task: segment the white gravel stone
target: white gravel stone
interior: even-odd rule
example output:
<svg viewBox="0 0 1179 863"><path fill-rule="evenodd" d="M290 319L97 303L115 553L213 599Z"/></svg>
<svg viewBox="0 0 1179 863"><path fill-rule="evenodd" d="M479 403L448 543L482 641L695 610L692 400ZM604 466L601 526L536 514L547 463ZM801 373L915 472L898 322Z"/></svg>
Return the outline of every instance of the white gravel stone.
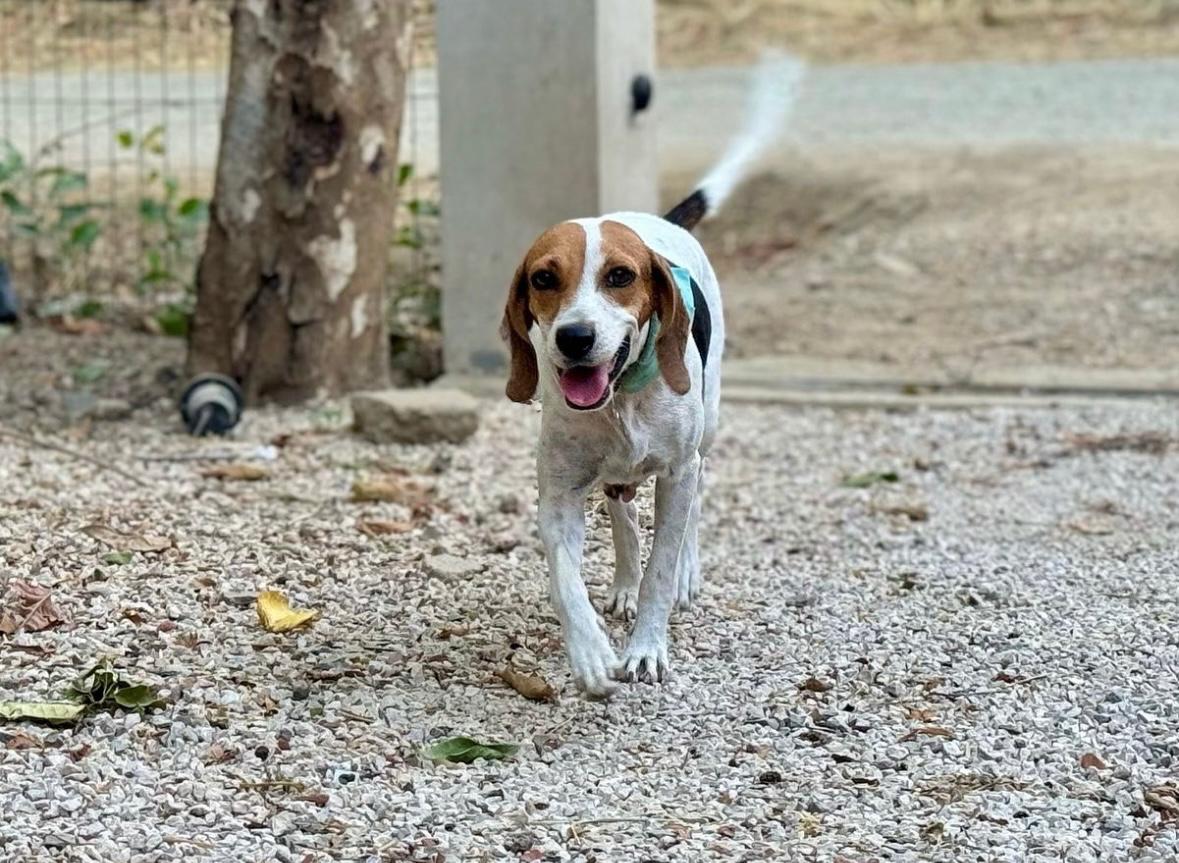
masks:
<svg viewBox="0 0 1179 863"><path fill-rule="evenodd" d="M694 860L1096 861L1179 858L1179 832L1145 801L1150 788L1176 781L1179 647L1179 446L1163 454L1071 451L1068 434L1179 433L1174 405L895 414L728 406L711 462L701 530L705 588L698 607L672 617L672 678L661 687L624 686L609 703L583 701L571 688L535 529L534 457L538 420L530 409L486 404L481 428L443 464L431 448L380 446L323 423L323 411L252 410L236 445L251 450L289 433L265 483L211 482L181 457L207 445L176 435L170 407L139 409L136 424L98 423L77 446L104 463L131 467L148 485L0 438L0 517L0 570L47 585L74 624L29 635L0 660L0 691L13 698L51 698L96 656L109 655L129 678L165 689L169 706L140 720L98 712L73 729L0 724L35 740L33 749L0 748L0 858L117 861L350 860ZM430 475L438 488L428 524L376 538L355 529L357 520L409 518L396 504L352 504L345 499L355 476L377 461ZM96 520L174 539L175 547L112 569L80 527ZM420 753L428 742L454 734L521 744L517 756L500 764L434 765ZM267 634L258 626L252 597L272 587L322 615L307 631ZM596 508L587 517L586 579L592 602L602 605L612 568L608 521ZM543 676L560 691L556 703L527 702L495 677L507 663ZM891 469L901 478L887 487L841 488L846 474ZM928 521L891 518L882 509L912 499L929 507ZM53 435L32 412L4 422ZM1076 530L1096 510L1114 532ZM639 494L641 518L651 519L651 489ZM1098 754L1106 768L1081 768L1085 753ZM812 677L831 686L821 693L799 687ZM608 622L616 647L627 627Z"/></svg>

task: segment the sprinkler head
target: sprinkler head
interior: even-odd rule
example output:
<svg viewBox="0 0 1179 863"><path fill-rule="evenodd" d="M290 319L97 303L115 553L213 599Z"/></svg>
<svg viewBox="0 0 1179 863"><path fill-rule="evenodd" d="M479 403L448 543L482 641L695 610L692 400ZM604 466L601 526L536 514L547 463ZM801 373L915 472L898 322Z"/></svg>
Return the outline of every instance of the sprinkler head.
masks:
<svg viewBox="0 0 1179 863"><path fill-rule="evenodd" d="M181 416L190 434L200 437L211 434L225 435L239 422L244 406L244 399L240 386L231 378L220 374L206 373L194 377L185 389L179 401Z"/></svg>

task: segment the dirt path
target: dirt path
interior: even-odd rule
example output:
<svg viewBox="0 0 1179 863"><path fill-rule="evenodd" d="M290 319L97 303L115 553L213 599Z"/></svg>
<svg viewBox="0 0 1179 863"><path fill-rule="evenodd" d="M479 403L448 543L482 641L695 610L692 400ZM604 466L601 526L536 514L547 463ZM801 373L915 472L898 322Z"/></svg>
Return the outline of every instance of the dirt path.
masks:
<svg viewBox="0 0 1179 863"><path fill-rule="evenodd" d="M993 152L898 149L808 153L781 159L773 172L757 177L701 235L726 283L732 355L745 357L782 353L952 367L984 361L994 364L1048 363L1100 367L1174 367L1179 358L1179 153L1171 149L1125 148L1007 148Z"/></svg>

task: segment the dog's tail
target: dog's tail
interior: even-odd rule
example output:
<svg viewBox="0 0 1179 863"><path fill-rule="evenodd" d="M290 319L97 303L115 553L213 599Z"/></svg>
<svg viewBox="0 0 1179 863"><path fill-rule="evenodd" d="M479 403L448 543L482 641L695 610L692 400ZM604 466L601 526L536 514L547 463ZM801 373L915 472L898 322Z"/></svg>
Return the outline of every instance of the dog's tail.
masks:
<svg viewBox="0 0 1179 863"><path fill-rule="evenodd" d="M690 231L702 220L716 212L760 156L778 137L795 102L806 67L802 60L786 55L772 55L763 59L754 73L747 112L746 127L730 144L720 160L697 185L691 194L666 213L665 219Z"/></svg>

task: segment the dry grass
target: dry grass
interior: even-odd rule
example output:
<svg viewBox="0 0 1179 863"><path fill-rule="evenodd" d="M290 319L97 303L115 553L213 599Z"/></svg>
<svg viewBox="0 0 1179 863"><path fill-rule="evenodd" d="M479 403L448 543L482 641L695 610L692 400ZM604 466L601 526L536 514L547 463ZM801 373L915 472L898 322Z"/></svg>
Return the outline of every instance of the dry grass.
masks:
<svg viewBox="0 0 1179 863"><path fill-rule="evenodd" d="M909 62L969 59L1040 60L1160 55L1179 52L1179 0L659 0L659 49L662 62L668 65L695 65L749 61L765 46L784 47L818 62Z"/></svg>
<svg viewBox="0 0 1179 863"><path fill-rule="evenodd" d="M155 69L217 68L228 61L229 11L233 0L155 0L149 3L119 0L0 0L0 73L101 67Z"/></svg>
<svg viewBox="0 0 1179 863"><path fill-rule="evenodd" d="M746 62L766 46L782 46L818 62L904 62L982 58L1050 59L1179 54L1179 0L658 0L658 49L663 64L677 66ZM227 62L230 0L0 0L0 72L113 65L130 67L134 56L143 70L217 67ZM415 64L433 64L435 36L432 17L434 0L413 0L417 14Z"/></svg>

